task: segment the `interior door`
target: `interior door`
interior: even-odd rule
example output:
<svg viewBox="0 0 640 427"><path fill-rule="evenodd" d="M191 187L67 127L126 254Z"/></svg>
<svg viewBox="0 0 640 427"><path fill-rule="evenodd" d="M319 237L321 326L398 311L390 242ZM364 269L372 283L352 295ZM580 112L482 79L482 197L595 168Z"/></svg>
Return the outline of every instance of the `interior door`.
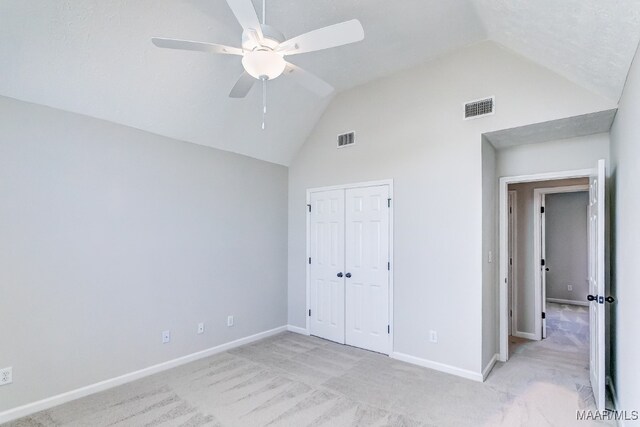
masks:
<svg viewBox="0 0 640 427"><path fill-rule="evenodd" d="M344 263L344 241L345 213L344 209L345 195L345 190L330 191L311 193L310 234L310 334L344 344L345 340L345 314Z"/></svg>
<svg viewBox="0 0 640 427"><path fill-rule="evenodd" d="M345 275L346 287L346 344L386 354L390 353L389 314L389 277L390 273L389 242L390 225L389 220L389 185L346 189L346 271Z"/></svg>
<svg viewBox="0 0 640 427"><path fill-rule="evenodd" d="M596 171L590 178L589 229L588 237L589 249L588 263L589 273L589 288L590 344L590 379L597 407L601 411L605 410L605 312L604 308L605 296L605 160L599 160Z"/></svg>
<svg viewBox="0 0 640 427"><path fill-rule="evenodd" d="M511 337L514 327L514 319L513 315L514 299L515 269L516 231L515 229L516 225L517 193L516 191L509 191L508 194L509 210L508 233L508 254L509 258L508 269L508 296L509 312L508 333Z"/></svg>
<svg viewBox="0 0 640 427"><path fill-rule="evenodd" d="M546 302L547 274L549 270L547 265L546 248L546 194L541 194L541 237L541 260L545 260L541 264L541 293L542 321L542 325L541 338L543 339L547 338Z"/></svg>

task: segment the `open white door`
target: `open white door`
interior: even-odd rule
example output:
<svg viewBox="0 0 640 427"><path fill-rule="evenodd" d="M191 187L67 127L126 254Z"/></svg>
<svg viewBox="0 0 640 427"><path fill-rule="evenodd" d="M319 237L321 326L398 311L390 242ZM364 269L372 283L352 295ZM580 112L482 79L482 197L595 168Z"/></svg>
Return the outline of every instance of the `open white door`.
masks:
<svg viewBox="0 0 640 427"><path fill-rule="evenodd" d="M517 235L516 228L517 191L509 191L508 194L508 273L508 280L507 284L508 294L509 315L508 324L508 334L510 337L516 328L514 324L514 318L513 314L514 308L515 274L516 262L515 257L517 244L516 235Z"/></svg>
<svg viewBox="0 0 640 427"><path fill-rule="evenodd" d="M344 225L345 217L344 204L345 190L336 190L313 193L311 195L312 210L310 214L310 312L310 334L316 336L340 343L345 344L345 295L343 274L344 270Z"/></svg>
<svg viewBox="0 0 640 427"><path fill-rule="evenodd" d="M589 226L588 241L589 245L588 258L589 280L589 294L588 298L590 302L589 310L590 322L590 378L597 408L601 411L605 410L605 284L605 160L599 160L596 171L590 178Z"/></svg>
<svg viewBox="0 0 640 427"><path fill-rule="evenodd" d="M541 296L542 318L542 324L541 339L547 339L546 302L546 283L548 267L547 268L546 245L546 198L545 194L541 194L541 227L540 231L541 235L541 267L540 271L541 277Z"/></svg>
<svg viewBox="0 0 640 427"><path fill-rule="evenodd" d="M388 202L389 198L389 185L347 189L346 195L346 344L386 354L390 353L389 316L389 245L390 219Z"/></svg>

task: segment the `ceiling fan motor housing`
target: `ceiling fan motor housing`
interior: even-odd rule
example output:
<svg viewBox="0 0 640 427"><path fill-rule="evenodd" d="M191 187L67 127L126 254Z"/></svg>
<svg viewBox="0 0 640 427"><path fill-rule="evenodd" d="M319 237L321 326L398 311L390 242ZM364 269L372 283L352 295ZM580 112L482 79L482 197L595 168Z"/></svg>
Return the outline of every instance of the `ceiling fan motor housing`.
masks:
<svg viewBox="0 0 640 427"><path fill-rule="evenodd" d="M260 42L261 46L257 46L254 37L253 39L247 30L243 31L242 36L242 47L246 50L253 50L259 47L266 47L273 50L280 44L286 40L284 36L281 32L274 28L270 26L266 25L261 25L261 29L264 37Z"/></svg>

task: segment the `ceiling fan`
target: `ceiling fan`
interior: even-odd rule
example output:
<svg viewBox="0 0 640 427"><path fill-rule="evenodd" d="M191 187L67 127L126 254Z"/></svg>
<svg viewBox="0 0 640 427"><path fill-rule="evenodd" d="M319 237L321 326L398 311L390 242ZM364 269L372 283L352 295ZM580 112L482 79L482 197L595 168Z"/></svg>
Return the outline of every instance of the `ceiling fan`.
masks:
<svg viewBox="0 0 640 427"><path fill-rule="evenodd" d="M311 52L335 47L364 40L364 31L360 22L356 19L329 26L306 33L290 39L285 39L284 35L276 29L266 25L266 0L263 0L263 9L262 24L260 22L251 0L226 0L229 6L243 29L241 48L203 42L162 38L152 38L152 43L158 47L211 53L242 56L244 71L228 95L232 98L245 98L257 80L263 81L263 119L262 128L265 129L266 99L266 82L282 75L289 76L299 84L320 96L326 96L333 92L333 87L318 77L285 60L286 56Z"/></svg>

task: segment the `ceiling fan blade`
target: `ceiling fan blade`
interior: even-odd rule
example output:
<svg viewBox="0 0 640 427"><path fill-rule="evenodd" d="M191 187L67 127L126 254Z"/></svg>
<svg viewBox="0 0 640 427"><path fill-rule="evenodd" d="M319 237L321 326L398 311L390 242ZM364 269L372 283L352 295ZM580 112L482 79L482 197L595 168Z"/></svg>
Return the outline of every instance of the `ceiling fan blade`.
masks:
<svg viewBox="0 0 640 427"><path fill-rule="evenodd" d="M291 55L304 53L326 49L335 47L360 41L364 39L364 30L360 22L356 19L315 30L290 39L280 44L277 50L285 55Z"/></svg>
<svg viewBox="0 0 640 427"><path fill-rule="evenodd" d="M254 78L245 71L240 77L230 92L229 97L234 98L242 98L246 97L256 81L256 79Z"/></svg>
<svg viewBox="0 0 640 427"><path fill-rule="evenodd" d="M196 51L218 54L229 54L242 56L244 53L243 49L210 43L184 40L160 38L152 38L153 44L161 48L168 48L172 49Z"/></svg>
<svg viewBox="0 0 640 427"><path fill-rule="evenodd" d="M251 0L226 0L229 6L238 21L244 30L254 30L257 34L260 40L264 39L259 19Z"/></svg>
<svg viewBox="0 0 640 427"><path fill-rule="evenodd" d="M297 83L322 97L330 95L334 90L334 88L326 82L313 74L291 63L288 62L284 74L294 79Z"/></svg>

